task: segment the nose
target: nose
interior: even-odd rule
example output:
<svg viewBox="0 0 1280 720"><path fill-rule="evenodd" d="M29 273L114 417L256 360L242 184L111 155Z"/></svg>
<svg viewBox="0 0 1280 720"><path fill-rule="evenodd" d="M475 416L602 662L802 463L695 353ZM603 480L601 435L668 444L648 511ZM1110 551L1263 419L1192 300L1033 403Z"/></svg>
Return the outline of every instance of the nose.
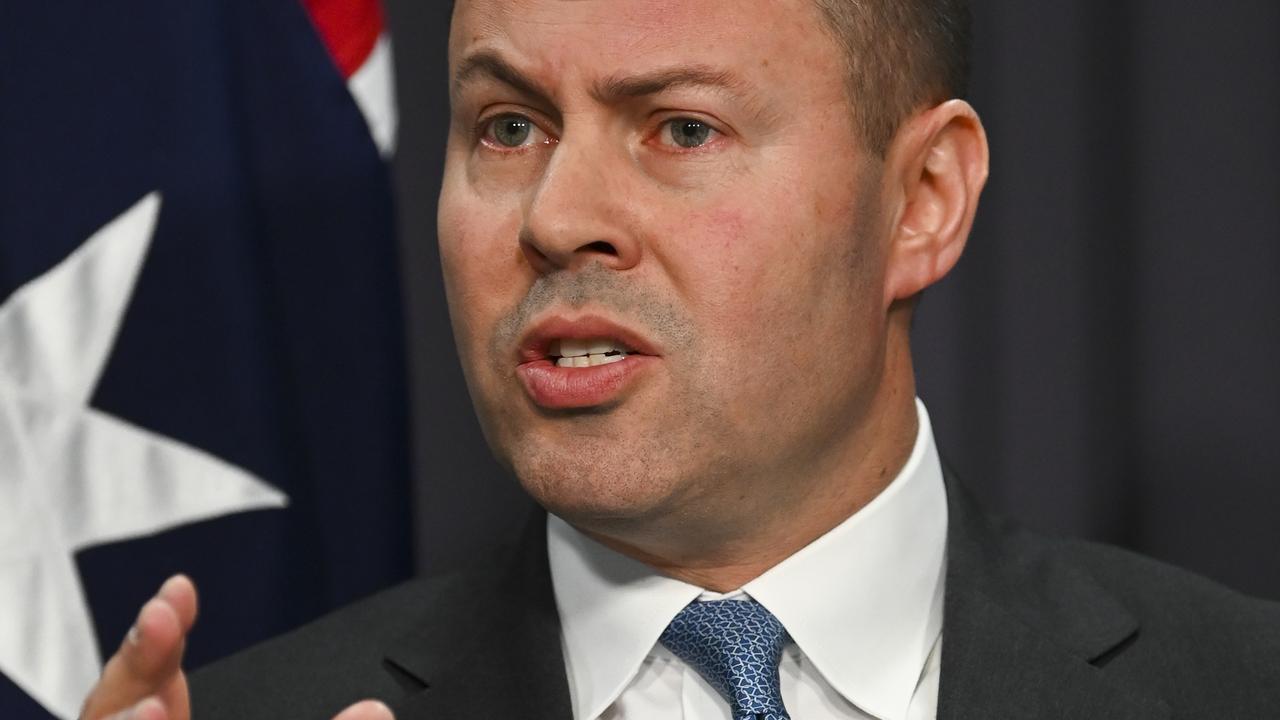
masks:
<svg viewBox="0 0 1280 720"><path fill-rule="evenodd" d="M624 174L628 165L625 157L615 157L600 149L600 144L574 146L563 140L556 148L541 177L527 201L520 236L521 250L532 267L541 275L561 270L574 270L593 262L598 262L613 270L625 270L635 266L640 260L642 248L636 234L635 213L628 208Z"/></svg>

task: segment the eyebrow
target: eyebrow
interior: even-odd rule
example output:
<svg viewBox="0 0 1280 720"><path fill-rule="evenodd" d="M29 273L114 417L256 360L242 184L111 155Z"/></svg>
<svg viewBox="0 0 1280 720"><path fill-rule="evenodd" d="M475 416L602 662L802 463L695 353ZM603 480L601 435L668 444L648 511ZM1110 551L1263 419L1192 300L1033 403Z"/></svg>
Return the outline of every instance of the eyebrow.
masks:
<svg viewBox="0 0 1280 720"><path fill-rule="evenodd" d="M603 104L615 104L620 101L653 95L678 87L704 87L733 95L757 109L759 101L749 84L728 70L721 70L699 65L663 69L632 76L606 78L594 84L591 89L592 97ZM509 86L521 93L551 105L550 93L495 52L483 51L468 56L460 63L452 85L452 94L456 98L464 88L478 77L486 76Z"/></svg>
<svg viewBox="0 0 1280 720"><path fill-rule="evenodd" d="M484 51L467 56L460 63L451 87L451 95L456 99L465 87L480 77L487 77L507 85L523 94L531 96L550 105L550 93L522 73L496 53L489 51Z"/></svg>

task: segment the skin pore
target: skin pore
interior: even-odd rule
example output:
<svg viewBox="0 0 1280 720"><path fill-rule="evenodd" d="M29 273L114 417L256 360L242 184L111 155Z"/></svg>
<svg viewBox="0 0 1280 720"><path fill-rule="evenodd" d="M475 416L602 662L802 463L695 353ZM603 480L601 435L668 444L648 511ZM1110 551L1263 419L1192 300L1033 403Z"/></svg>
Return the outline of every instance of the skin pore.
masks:
<svg viewBox="0 0 1280 720"><path fill-rule="evenodd" d="M884 157L866 149L853 122L839 51L810 0L685 1L463 0L456 5L450 48L452 118L439 218L440 246L454 331L469 388L489 445L537 501L590 536L671 576L714 590L734 590L840 523L876 496L905 464L916 435L915 392L909 346L911 299L950 270L961 252L987 170L986 138L972 108L958 100L922 109L906 121ZM566 411L539 406L518 379L521 341L549 317L571 323L599 317L644 338L655 356L605 403Z"/></svg>

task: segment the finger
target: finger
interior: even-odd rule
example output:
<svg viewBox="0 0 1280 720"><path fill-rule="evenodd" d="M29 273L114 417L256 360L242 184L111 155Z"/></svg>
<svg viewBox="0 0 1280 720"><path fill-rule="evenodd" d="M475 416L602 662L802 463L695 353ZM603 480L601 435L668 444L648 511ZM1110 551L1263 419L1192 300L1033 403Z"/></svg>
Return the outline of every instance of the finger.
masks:
<svg viewBox="0 0 1280 720"><path fill-rule="evenodd" d="M183 671L179 670L171 679L167 685L158 692L157 696L162 702L168 712L167 720L190 720L191 716L190 707L190 698L187 680Z"/></svg>
<svg viewBox="0 0 1280 720"><path fill-rule="evenodd" d="M171 720L162 702L157 698L152 697L144 699L135 705L111 716L108 720Z"/></svg>
<svg viewBox="0 0 1280 720"><path fill-rule="evenodd" d="M184 634L190 632L196 620L198 603L196 590L192 581L185 575L179 574L168 578L156 596L166 601L172 606L177 614Z"/></svg>
<svg viewBox="0 0 1280 720"><path fill-rule="evenodd" d="M86 720L92 720L132 707L141 700L157 693L178 670L181 655L182 631L176 611L163 600L156 598L146 603L116 654L109 660L98 683L86 701L83 716Z"/></svg>
<svg viewBox="0 0 1280 720"><path fill-rule="evenodd" d="M349 707L336 716L333 720L394 720L394 716L388 707L380 701L372 700L367 700L355 704Z"/></svg>
<svg viewBox="0 0 1280 720"><path fill-rule="evenodd" d="M87 720L92 720L132 707L144 698L155 695L170 684L179 671L187 624L194 621L194 591L189 581L162 589L182 608L175 608L168 598L159 595L146 603L116 654L109 660L98 683L86 701L82 716Z"/></svg>

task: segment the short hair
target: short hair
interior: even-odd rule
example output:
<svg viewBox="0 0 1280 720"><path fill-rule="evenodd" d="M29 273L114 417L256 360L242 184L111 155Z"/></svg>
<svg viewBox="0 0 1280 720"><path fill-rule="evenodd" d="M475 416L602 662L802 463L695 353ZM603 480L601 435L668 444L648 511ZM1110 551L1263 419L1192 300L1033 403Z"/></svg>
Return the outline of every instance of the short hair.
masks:
<svg viewBox="0 0 1280 720"><path fill-rule="evenodd" d="M967 0L814 0L825 16L829 30L845 52L847 87L855 121L872 151L883 157L902 122L922 106L936 104L952 98L963 98L967 93L971 36L971 14Z"/></svg>

